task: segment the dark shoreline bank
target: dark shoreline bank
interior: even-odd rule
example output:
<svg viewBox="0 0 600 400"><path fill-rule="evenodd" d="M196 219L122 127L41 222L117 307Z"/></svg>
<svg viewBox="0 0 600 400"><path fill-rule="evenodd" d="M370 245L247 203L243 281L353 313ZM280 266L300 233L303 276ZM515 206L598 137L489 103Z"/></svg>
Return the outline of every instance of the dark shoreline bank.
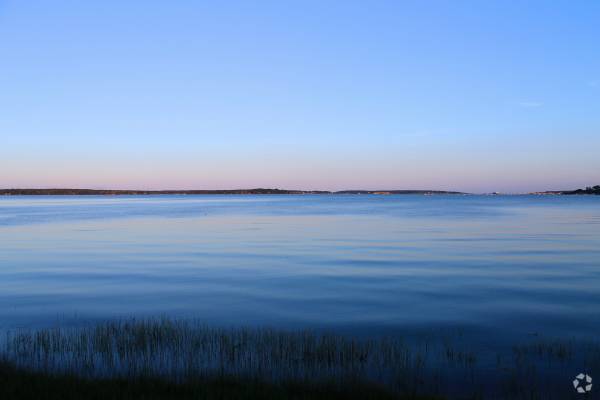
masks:
<svg viewBox="0 0 600 400"><path fill-rule="evenodd" d="M36 372L18 368L11 364L0 362L0 398L4 400L134 400L182 399L197 400L231 400L260 399L284 400L288 399L307 400L341 400L345 399L368 400L436 400L442 398L434 397L399 397L379 386L355 381L345 382L343 386L328 384L313 385L305 383L291 382L272 384L256 380L248 380L232 378L197 379L178 383L159 378L116 378L86 379L73 374L54 374L49 371Z"/></svg>

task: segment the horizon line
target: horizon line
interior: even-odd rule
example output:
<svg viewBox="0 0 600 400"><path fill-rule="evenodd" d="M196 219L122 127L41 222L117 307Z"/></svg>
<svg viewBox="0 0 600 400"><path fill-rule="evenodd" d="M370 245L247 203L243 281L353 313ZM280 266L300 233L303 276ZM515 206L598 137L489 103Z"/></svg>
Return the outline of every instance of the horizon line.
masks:
<svg viewBox="0 0 600 400"><path fill-rule="evenodd" d="M552 190L521 192L500 192L496 191L486 192L467 192L452 190L430 189L376 189L372 190L366 189L322 190L313 189L309 190L301 189L263 188L264 187L248 188L220 189L98 189L67 187L58 187L16 188L0 188L0 195L36 195L53 194L57 195L98 194L115 195L140 194L231 194L412 194L460 194L465 195L469 194L473 195L478 194L509 194L513 195L522 194L558 194L574 190Z"/></svg>

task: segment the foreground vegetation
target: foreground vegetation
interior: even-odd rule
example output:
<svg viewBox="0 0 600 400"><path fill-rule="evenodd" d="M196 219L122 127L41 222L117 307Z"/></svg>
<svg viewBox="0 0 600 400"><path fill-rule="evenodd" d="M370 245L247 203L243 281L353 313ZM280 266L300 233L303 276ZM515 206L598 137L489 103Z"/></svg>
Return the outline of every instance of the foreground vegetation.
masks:
<svg viewBox="0 0 600 400"><path fill-rule="evenodd" d="M570 386L573 375L581 371L600 372L600 345L540 340L512 347L509 354L477 354L446 338L427 337L410 344L398 338L357 339L340 335L247 328L217 329L191 322L162 319L117 321L82 328L33 330L10 332L2 339L0 350L0 399L41 399L97 398L122 399L188 398L227 399L247 398L300 399L326 398L395 399L453 398L560 399L570 398L574 393Z"/></svg>
<svg viewBox="0 0 600 400"><path fill-rule="evenodd" d="M292 399L305 400L314 399L319 400L342 399L391 400L399 397L378 386L349 381L342 387L325 383L316 385L293 382L287 382L276 384L259 381L231 378L193 379L178 383L158 378L108 378L86 379L73 374L53 374L41 372L34 372L16 368L12 365L0 363L0 399L45 400L142 399L192 399L196 400L205 399ZM405 397L416 400L436 399L432 397L411 397Z"/></svg>

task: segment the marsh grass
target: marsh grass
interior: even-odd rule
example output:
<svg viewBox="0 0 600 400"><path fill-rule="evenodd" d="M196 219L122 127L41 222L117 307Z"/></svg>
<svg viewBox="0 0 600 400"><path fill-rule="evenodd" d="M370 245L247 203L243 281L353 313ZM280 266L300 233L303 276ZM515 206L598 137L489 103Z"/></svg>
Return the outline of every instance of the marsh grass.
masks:
<svg viewBox="0 0 600 400"><path fill-rule="evenodd" d="M361 341L334 335L247 328L233 329L216 329L183 321L163 320L138 320L111 322L88 328L72 329L53 329L12 333L7 334L2 353L3 357L19 367L73 374L86 378L145 377L159 377L178 382L193 377L233 376L251 379L259 378L274 382L292 379L297 381L324 379L332 381L355 376L367 376L377 380L392 378L391 373L404 373L418 367L418 363L401 341L390 339Z"/></svg>
<svg viewBox="0 0 600 400"><path fill-rule="evenodd" d="M325 394L327 398L350 398L362 393L360 398L410 398L425 396L445 396L452 398L562 399L571 394L570 382L578 370L597 371L600 366L600 345L587 343L583 345L574 341L549 341L538 339L526 344L513 346L509 354L481 355L448 339L427 338L419 343L408 344L399 337L355 338L342 335L304 331L287 331L265 328L214 328L191 321L161 319L111 321L88 327L14 331L6 333L0 348L0 360L5 364L0 374L20 376L30 373L30 379L48 384L63 379L73 386L85 391L99 382L106 382L106 387L119 387L125 385L134 392L156 386L156 391L169 390L210 398L201 388L210 388L211 393L223 393L224 388L245 387L247 398L291 398L308 390L307 398L318 398L318 393ZM217 398L236 398L233 392Z"/></svg>

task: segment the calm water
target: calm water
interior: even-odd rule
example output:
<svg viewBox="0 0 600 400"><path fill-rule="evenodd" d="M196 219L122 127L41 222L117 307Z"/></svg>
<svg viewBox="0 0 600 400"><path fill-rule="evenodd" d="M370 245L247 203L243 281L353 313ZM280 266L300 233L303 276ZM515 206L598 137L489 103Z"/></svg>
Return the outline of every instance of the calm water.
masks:
<svg viewBox="0 0 600 400"><path fill-rule="evenodd" d="M390 329L422 329L452 327L506 334L596 335L600 328L600 197L370 196L261 196L0 197L0 327L37 326L63 321L132 316L166 315L198 318L211 324L333 328L370 331Z"/></svg>

